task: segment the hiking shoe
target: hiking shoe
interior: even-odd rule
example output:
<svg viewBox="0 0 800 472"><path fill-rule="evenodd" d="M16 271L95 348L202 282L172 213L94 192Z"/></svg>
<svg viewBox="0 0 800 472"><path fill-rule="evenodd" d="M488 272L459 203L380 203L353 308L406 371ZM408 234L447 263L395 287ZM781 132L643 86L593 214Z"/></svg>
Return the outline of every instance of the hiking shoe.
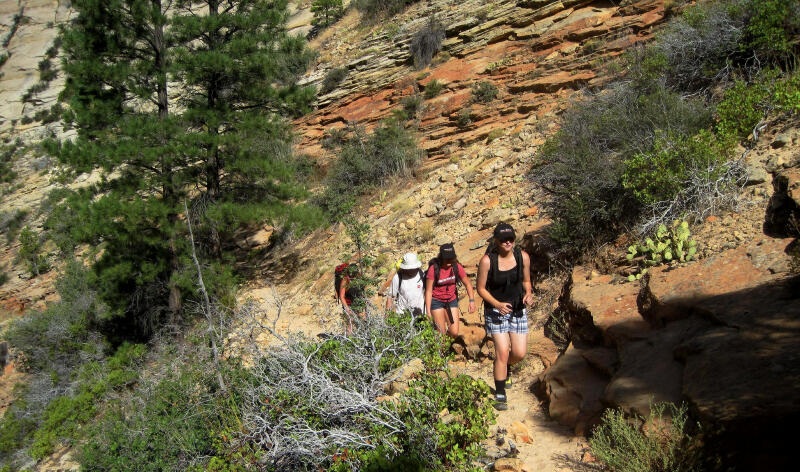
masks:
<svg viewBox="0 0 800 472"><path fill-rule="evenodd" d="M493 405L496 410L500 411L504 411L508 409L507 400L506 396L504 395L496 395L495 398L494 405Z"/></svg>

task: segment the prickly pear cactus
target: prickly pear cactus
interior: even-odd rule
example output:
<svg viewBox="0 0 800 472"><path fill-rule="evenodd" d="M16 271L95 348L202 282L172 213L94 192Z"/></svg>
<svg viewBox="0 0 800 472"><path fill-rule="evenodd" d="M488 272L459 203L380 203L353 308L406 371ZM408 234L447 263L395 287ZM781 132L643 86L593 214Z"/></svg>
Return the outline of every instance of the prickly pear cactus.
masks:
<svg viewBox="0 0 800 472"><path fill-rule="evenodd" d="M663 224L659 225L653 239L648 237L640 244L628 246L627 260L633 260L638 257L642 256L641 265L649 267L672 262L687 262L696 258L697 248L696 241L691 238L691 233L688 222L675 220L669 228ZM646 272L646 268L634 275L629 275L628 279L632 281L639 280Z"/></svg>

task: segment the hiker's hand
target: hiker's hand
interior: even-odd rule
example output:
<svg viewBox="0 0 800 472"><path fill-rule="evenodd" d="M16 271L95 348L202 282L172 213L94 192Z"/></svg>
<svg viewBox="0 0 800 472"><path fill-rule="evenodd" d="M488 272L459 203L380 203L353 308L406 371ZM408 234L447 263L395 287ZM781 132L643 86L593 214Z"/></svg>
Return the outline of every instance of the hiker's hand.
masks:
<svg viewBox="0 0 800 472"><path fill-rule="evenodd" d="M534 298L532 293L531 293L527 295L526 295L523 300L523 303L528 306L533 305L534 301Z"/></svg>
<svg viewBox="0 0 800 472"><path fill-rule="evenodd" d="M513 306L509 303L500 303L498 307L497 305L496 307L502 315L506 315L512 312Z"/></svg>
<svg viewBox="0 0 800 472"><path fill-rule="evenodd" d="M473 301L469 301L469 304L468 309L469 313L472 313L476 311L475 302Z"/></svg>

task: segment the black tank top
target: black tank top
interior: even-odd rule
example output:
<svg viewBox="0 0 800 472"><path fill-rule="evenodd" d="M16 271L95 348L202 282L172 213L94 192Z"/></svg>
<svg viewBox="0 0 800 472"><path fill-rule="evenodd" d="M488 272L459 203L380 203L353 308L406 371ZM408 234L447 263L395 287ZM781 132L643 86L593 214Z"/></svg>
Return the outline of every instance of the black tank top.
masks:
<svg viewBox="0 0 800 472"><path fill-rule="evenodd" d="M491 270L488 275L486 285L487 289L492 296L500 302L511 303L514 311L523 309L522 296L522 280L519 280L519 275L516 264L511 269L504 271L497 270L494 277L491 277Z"/></svg>

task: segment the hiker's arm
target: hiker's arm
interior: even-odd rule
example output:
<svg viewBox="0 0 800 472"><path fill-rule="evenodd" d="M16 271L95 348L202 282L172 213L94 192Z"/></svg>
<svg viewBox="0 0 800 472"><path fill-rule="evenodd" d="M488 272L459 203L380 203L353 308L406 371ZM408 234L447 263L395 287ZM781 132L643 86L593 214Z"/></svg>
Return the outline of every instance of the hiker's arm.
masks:
<svg viewBox="0 0 800 472"><path fill-rule="evenodd" d="M475 294L470 280L463 268L460 266L461 271L458 275L461 279L465 286L466 287L469 299L469 312L471 313L475 312Z"/></svg>
<svg viewBox="0 0 800 472"><path fill-rule="evenodd" d="M342 306L346 313L352 314L352 312L347 304L345 297L346 289L347 291L348 282L345 278L340 285L339 294L339 300Z"/></svg>
<svg viewBox="0 0 800 472"><path fill-rule="evenodd" d="M524 294L523 303L527 305L532 305L534 300L532 292L532 285L530 271L530 258L526 251L521 251L523 262L523 284Z"/></svg>
<svg viewBox="0 0 800 472"><path fill-rule="evenodd" d="M425 284L425 306L426 312L429 318L432 317L431 310L432 294L433 284L434 282L432 277L427 277Z"/></svg>
<svg viewBox="0 0 800 472"><path fill-rule="evenodd" d="M392 309L395 299L395 291L394 278L398 276L398 287L399 285L399 274L395 275L397 276L393 276L389 285L388 290L386 293L386 297L385 308L388 311Z"/></svg>

